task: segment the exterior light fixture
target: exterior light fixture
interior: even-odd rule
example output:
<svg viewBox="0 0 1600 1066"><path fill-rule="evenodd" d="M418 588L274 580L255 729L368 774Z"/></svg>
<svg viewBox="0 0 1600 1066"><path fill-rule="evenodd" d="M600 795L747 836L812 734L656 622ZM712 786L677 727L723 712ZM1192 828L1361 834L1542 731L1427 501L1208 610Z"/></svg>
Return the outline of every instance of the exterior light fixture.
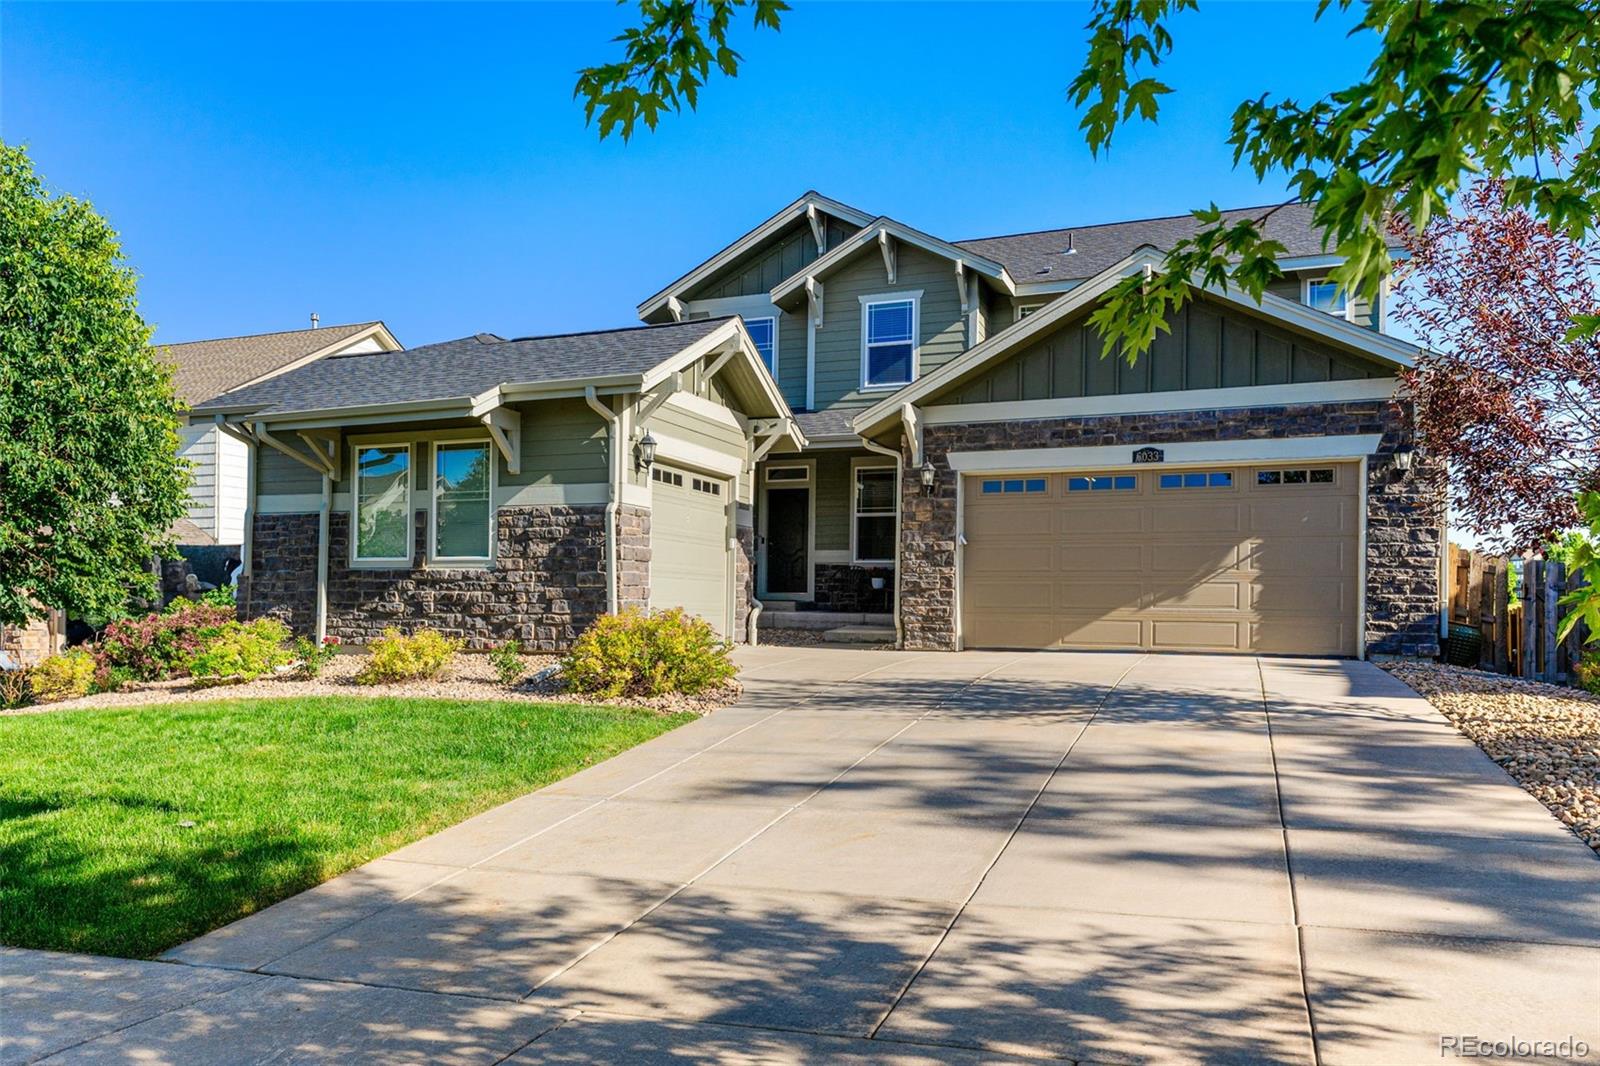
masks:
<svg viewBox="0 0 1600 1066"><path fill-rule="evenodd" d="M937 477L937 471L929 459L925 459L919 471L920 481L924 495L932 495Z"/></svg>
<svg viewBox="0 0 1600 1066"><path fill-rule="evenodd" d="M647 474L655 462L658 444L651 434L647 431L645 435L637 444L638 461L641 470Z"/></svg>
<svg viewBox="0 0 1600 1066"><path fill-rule="evenodd" d="M1396 470L1403 474L1408 473L1413 467L1414 451L1408 447L1396 451L1393 456Z"/></svg>

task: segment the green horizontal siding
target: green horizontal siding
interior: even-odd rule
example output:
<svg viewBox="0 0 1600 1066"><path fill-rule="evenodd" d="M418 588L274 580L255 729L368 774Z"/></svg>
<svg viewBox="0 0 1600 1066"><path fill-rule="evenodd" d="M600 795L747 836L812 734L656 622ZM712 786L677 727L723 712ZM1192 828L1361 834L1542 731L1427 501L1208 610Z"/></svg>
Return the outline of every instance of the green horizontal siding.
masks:
<svg viewBox="0 0 1600 1066"><path fill-rule="evenodd" d="M848 550L850 546L850 532L849 528L852 490L850 468L851 452L822 451L816 453L814 546L817 551Z"/></svg>
<svg viewBox="0 0 1600 1066"><path fill-rule="evenodd" d="M1152 350L1131 365L1123 358L1102 355L1101 341L1082 316L1064 325L940 399L944 402L975 403L1107 395L1386 377L1393 373L1384 367L1269 327L1248 316L1225 312L1212 301L1187 304L1173 319L1171 332L1159 334Z"/></svg>
<svg viewBox="0 0 1600 1066"><path fill-rule="evenodd" d="M783 312L779 318L778 381L783 397L793 410L805 407L807 374L807 325L804 305L798 312Z"/></svg>
<svg viewBox="0 0 1600 1066"><path fill-rule="evenodd" d="M500 485L508 486L603 483L608 477L607 442L608 425L581 399L573 398L515 405L521 414L522 439L520 474L509 474L502 460L498 474Z"/></svg>
<svg viewBox="0 0 1600 1066"><path fill-rule="evenodd" d="M257 448L257 495L274 495L320 493L322 488L321 477L316 471L270 446L262 445Z"/></svg>

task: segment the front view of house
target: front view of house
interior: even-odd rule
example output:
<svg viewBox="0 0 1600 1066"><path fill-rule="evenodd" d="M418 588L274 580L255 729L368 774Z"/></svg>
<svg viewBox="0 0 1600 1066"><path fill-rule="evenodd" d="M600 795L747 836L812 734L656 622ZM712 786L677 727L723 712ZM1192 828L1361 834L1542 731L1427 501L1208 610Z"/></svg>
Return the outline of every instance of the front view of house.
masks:
<svg viewBox="0 0 1600 1066"><path fill-rule="evenodd" d="M243 440L253 454L244 610L362 642L389 625L431 625L483 645L514 637L538 648L563 648L597 615L629 606L684 606L736 641L754 638L762 609L882 614L904 648L1095 648L1325 655L1430 654L1438 648L1444 515L1441 471L1414 448L1411 411L1397 380L1416 350L1383 332L1384 307L1343 299L1306 207L1278 211L1265 232L1285 246L1285 280L1260 301L1198 286L1149 354L1133 362L1104 353L1087 319L1117 280L1160 265L1160 250L1198 225L1187 216L952 242L809 192L639 305L640 328L519 340L483 335L415 349L331 357L203 403L190 416Z"/></svg>

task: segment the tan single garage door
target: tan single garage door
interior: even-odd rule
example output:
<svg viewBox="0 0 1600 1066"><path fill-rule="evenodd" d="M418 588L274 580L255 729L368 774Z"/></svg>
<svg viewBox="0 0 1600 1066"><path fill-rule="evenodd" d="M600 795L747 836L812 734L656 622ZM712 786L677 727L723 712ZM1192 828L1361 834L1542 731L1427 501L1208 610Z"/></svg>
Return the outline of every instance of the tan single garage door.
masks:
<svg viewBox="0 0 1600 1066"><path fill-rule="evenodd" d="M1359 505L1357 464L1284 464L1258 466L968 477L965 483L962 612L964 643L970 647L1083 648L1347 655L1356 654Z"/></svg>
<svg viewBox="0 0 1600 1066"><path fill-rule="evenodd" d="M652 487L650 598L651 609L680 607L711 622L719 634L726 635L727 593L727 499L729 490L727 482L655 464L651 470Z"/></svg>

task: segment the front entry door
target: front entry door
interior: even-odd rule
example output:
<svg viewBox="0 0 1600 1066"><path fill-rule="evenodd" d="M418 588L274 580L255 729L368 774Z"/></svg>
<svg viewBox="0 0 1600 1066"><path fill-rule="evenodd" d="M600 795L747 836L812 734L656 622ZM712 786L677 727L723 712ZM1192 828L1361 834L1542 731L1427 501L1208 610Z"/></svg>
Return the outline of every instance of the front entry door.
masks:
<svg viewBox="0 0 1600 1066"><path fill-rule="evenodd" d="M809 488L768 488L766 492L766 565L765 586L767 594L786 595L803 595L808 591L809 561L808 552Z"/></svg>

